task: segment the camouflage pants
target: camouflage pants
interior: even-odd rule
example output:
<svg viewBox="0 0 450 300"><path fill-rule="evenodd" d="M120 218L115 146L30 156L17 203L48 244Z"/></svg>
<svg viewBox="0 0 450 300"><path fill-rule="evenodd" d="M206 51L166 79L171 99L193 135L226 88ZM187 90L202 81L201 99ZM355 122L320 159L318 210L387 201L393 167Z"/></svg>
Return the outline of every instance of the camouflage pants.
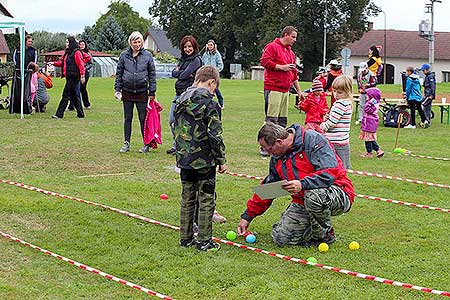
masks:
<svg viewBox="0 0 450 300"><path fill-rule="evenodd" d="M182 169L180 174L182 186L182 195L180 215L180 238L183 240L192 238L194 234L193 230L193 226L196 216L197 205L198 207L198 240L203 241L210 240L212 236L212 219L215 207L215 197L214 195L216 179L215 180L216 172L215 167L195 170L187 169Z"/></svg>
<svg viewBox="0 0 450 300"><path fill-rule="evenodd" d="M274 242L279 245L295 245L306 246L312 240L318 240L325 236L332 228L331 216L339 215L350 210L350 201L348 195L340 188L336 186L332 186L329 188L317 189L305 191L304 206L297 203L291 203L287 209L283 213L279 222L273 225L272 230L272 237Z"/></svg>

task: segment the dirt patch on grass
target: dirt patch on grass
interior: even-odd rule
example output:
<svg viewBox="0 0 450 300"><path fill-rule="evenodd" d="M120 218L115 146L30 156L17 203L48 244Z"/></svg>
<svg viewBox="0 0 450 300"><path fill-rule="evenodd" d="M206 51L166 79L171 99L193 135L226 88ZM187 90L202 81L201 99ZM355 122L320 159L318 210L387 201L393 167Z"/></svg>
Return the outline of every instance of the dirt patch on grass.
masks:
<svg viewBox="0 0 450 300"><path fill-rule="evenodd" d="M11 227L20 227L26 230L30 230L35 231L45 230L49 228L48 224L44 224L44 222L38 217L34 215L22 215L11 213L6 214L4 213L0 213L0 218L4 224L10 224Z"/></svg>

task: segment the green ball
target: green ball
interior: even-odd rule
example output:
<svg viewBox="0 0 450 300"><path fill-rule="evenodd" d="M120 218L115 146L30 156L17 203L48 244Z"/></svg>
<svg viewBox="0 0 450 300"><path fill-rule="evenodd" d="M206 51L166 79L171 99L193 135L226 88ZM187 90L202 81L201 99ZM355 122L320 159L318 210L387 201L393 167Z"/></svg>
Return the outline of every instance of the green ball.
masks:
<svg viewBox="0 0 450 300"><path fill-rule="evenodd" d="M226 234L226 238L231 241L234 241L237 237L237 235L235 231L228 231Z"/></svg>
<svg viewBox="0 0 450 300"><path fill-rule="evenodd" d="M401 154L402 153L402 149L400 148L395 148L394 151L394 153L399 154Z"/></svg>
<svg viewBox="0 0 450 300"><path fill-rule="evenodd" d="M308 262L313 263L317 263L318 262L316 258L312 257L308 257L307 260Z"/></svg>

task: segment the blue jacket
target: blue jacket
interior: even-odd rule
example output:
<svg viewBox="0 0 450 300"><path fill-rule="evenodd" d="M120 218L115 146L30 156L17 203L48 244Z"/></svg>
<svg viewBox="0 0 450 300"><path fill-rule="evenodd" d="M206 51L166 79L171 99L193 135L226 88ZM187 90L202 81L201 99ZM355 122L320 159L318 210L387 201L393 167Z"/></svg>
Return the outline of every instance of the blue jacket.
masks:
<svg viewBox="0 0 450 300"><path fill-rule="evenodd" d="M220 72L222 71L224 66L223 63L221 54L220 54L217 50L213 52L207 51L206 50L202 57L203 65L210 65L218 69L219 73Z"/></svg>
<svg viewBox="0 0 450 300"><path fill-rule="evenodd" d="M431 99L435 99L436 89L436 85L435 74L434 72L430 72L428 73L427 73L423 83L424 89L424 96L427 97L431 97Z"/></svg>
<svg viewBox="0 0 450 300"><path fill-rule="evenodd" d="M420 102L422 99L422 95L420 83L418 75L417 75L413 73L409 76L407 76L406 83L406 87L405 91L407 100L414 100Z"/></svg>
<svg viewBox="0 0 450 300"><path fill-rule="evenodd" d="M141 49L139 53L136 57L132 57L132 51L131 47L129 49L121 53L117 67L116 72L115 87L115 91L118 92L124 91L135 94L139 94L148 91L149 96L154 96L156 92L156 75L154 61L151 53L144 49Z"/></svg>

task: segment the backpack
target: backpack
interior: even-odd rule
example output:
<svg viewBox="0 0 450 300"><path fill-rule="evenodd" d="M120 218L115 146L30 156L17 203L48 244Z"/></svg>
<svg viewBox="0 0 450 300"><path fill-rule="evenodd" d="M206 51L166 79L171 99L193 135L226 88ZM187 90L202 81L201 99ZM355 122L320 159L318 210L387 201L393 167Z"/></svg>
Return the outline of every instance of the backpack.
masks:
<svg viewBox="0 0 450 300"><path fill-rule="evenodd" d="M390 108L387 112L384 118L384 123L383 123L385 127L392 127L396 128L398 123L399 112L394 108Z"/></svg>

